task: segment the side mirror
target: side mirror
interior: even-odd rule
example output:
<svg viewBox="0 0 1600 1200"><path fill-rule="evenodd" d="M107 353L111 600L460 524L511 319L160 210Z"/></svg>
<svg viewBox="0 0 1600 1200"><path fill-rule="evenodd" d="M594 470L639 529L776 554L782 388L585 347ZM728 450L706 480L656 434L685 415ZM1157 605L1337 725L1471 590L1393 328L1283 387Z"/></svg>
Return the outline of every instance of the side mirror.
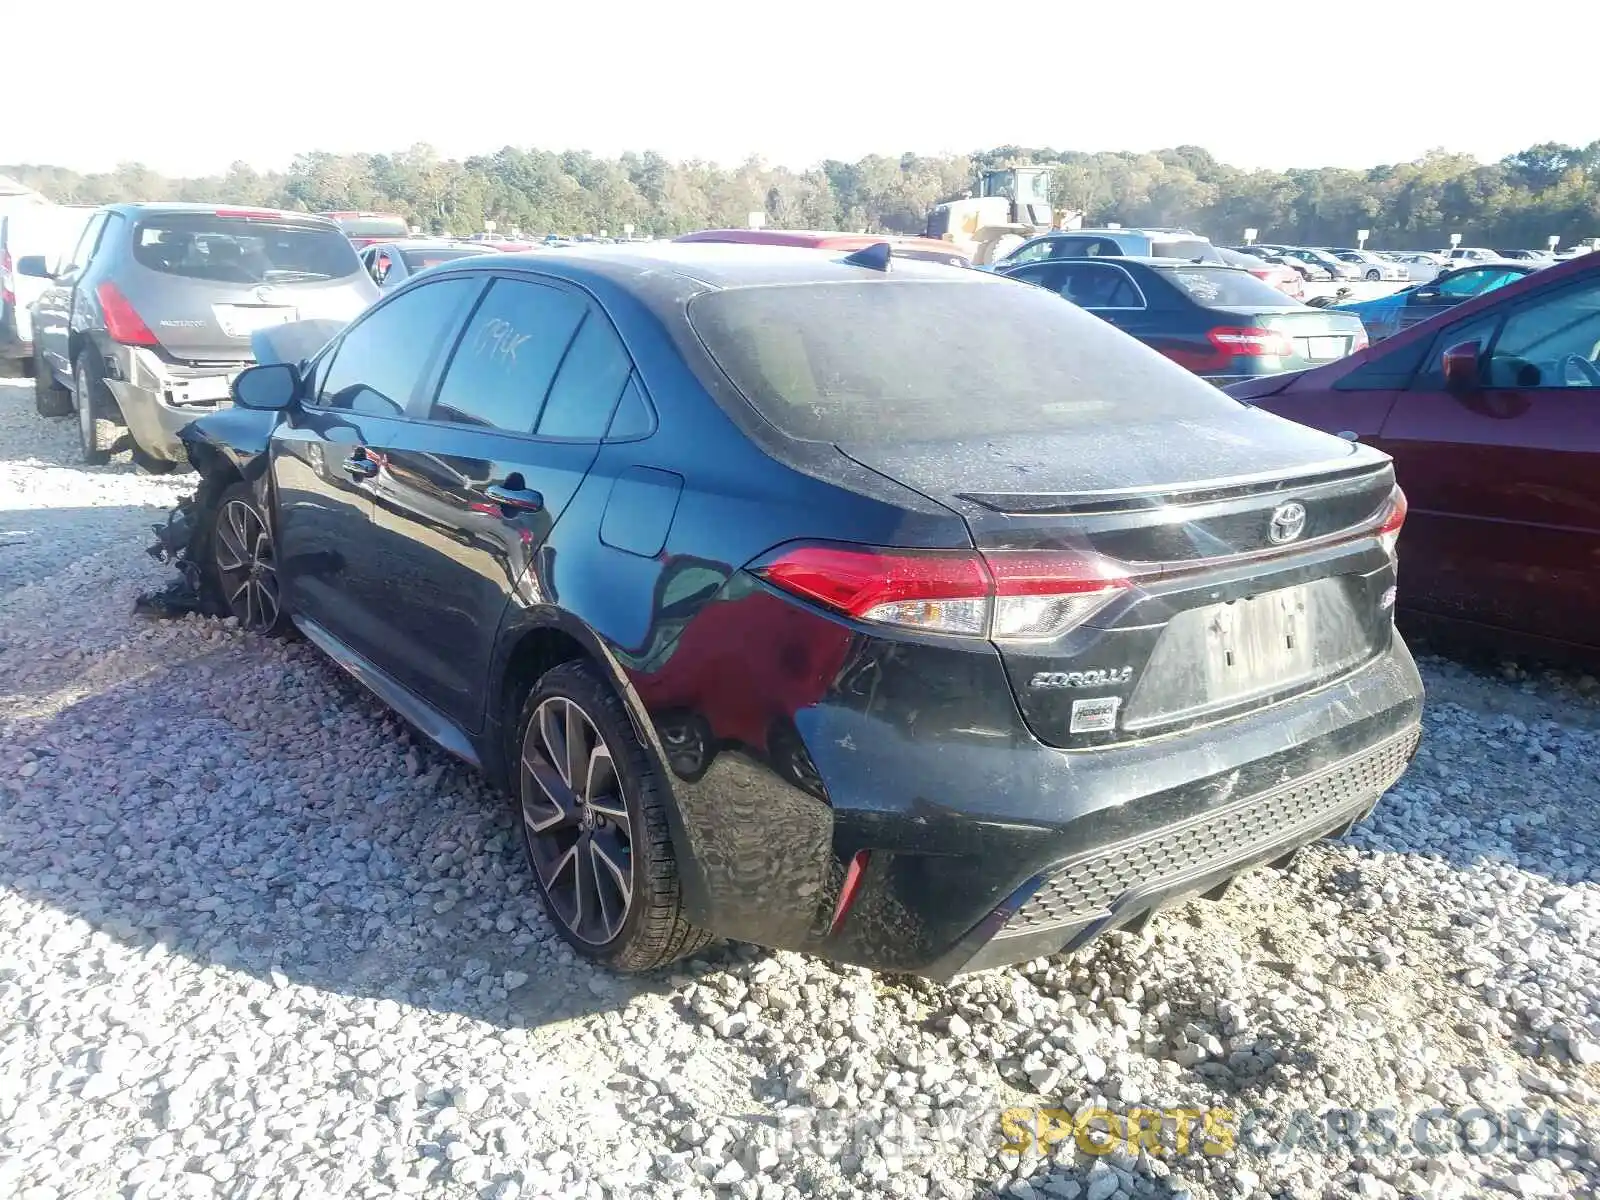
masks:
<svg viewBox="0 0 1600 1200"><path fill-rule="evenodd" d="M298 396L301 381L298 369L290 363L270 363L248 367L233 380L230 390L234 402L242 408L265 411L280 411L290 407Z"/></svg>
<svg viewBox="0 0 1600 1200"><path fill-rule="evenodd" d="M1442 369L1446 390L1453 392L1463 392L1477 389L1481 380L1479 363L1481 348L1477 341L1469 341L1452 346L1445 350L1442 357Z"/></svg>
<svg viewBox="0 0 1600 1200"><path fill-rule="evenodd" d="M41 255L26 255L18 258L16 264L16 270L19 275L32 278L53 279L54 276L48 267L45 256Z"/></svg>

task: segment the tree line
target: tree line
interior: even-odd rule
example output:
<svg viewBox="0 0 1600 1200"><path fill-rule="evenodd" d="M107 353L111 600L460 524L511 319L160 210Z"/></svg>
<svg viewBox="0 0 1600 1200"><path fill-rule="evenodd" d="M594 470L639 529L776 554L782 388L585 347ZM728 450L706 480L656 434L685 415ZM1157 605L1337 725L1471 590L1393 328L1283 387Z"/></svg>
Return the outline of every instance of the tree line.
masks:
<svg viewBox="0 0 1600 1200"><path fill-rule="evenodd" d="M425 144L393 154L303 153L284 172L259 172L239 161L219 176L169 179L137 162L91 175L44 165L0 166L0 170L59 202L90 203L141 200L195 200L311 211L349 209L395 211L428 232L470 233L493 223L528 235L621 233L630 224L637 234L668 236L705 227L744 226L750 213L763 212L769 227L920 233L931 204L963 194L982 169L1030 162L1056 165L1051 194L1057 209L1083 213L1085 224L1188 226L1219 241L1236 242L1252 227L1261 240L1309 244L1351 244L1359 228L1372 231L1369 245L1381 248L1436 248L1457 232L1466 244L1542 247L1553 234L1565 245L1600 234L1600 140L1582 148L1546 142L1492 163L1437 149L1414 161L1359 170L1332 168L1245 171L1219 162L1203 147L1185 146L1152 152L1086 152L1004 146L966 156L872 155L853 162L829 160L802 172L770 165L755 157L731 169L700 161L672 162L651 151L604 158L580 151L554 152L510 147L462 160L442 158Z"/></svg>

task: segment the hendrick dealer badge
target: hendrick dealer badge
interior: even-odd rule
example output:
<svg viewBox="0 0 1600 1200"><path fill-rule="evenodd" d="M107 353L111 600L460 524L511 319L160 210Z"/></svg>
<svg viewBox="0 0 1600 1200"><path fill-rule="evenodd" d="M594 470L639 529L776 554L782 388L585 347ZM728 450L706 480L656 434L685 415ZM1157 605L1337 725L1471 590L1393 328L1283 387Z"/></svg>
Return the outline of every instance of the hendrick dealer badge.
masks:
<svg viewBox="0 0 1600 1200"><path fill-rule="evenodd" d="M1120 697L1097 697L1097 698L1077 700L1072 704L1069 729L1071 733L1105 732L1115 730L1116 716L1121 701Z"/></svg>

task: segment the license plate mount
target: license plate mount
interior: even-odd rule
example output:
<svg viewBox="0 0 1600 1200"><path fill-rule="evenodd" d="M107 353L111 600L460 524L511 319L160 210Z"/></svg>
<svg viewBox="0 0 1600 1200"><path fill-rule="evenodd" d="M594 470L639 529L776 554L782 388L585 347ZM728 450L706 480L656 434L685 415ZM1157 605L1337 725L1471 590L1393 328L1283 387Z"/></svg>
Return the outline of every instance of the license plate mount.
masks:
<svg viewBox="0 0 1600 1200"><path fill-rule="evenodd" d="M1344 356L1348 343L1346 338L1338 336L1319 336L1306 339L1307 345L1306 357L1313 362L1331 361Z"/></svg>
<svg viewBox="0 0 1600 1200"><path fill-rule="evenodd" d="M1305 586L1294 586L1216 606L1206 615L1203 670L1206 677L1206 694L1211 703L1223 703L1269 692L1313 672L1316 664L1314 613Z"/></svg>
<svg viewBox="0 0 1600 1200"><path fill-rule="evenodd" d="M247 337L261 329L268 328L294 321L297 316L297 310L291 307L275 306L215 305L213 310L219 325L227 337Z"/></svg>

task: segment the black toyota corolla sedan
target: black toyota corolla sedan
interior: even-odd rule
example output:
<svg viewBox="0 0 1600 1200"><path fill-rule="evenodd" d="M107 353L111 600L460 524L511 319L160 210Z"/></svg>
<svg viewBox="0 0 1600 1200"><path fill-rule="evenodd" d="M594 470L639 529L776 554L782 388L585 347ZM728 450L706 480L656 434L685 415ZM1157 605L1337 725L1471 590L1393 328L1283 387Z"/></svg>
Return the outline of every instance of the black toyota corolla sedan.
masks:
<svg viewBox="0 0 1600 1200"><path fill-rule="evenodd" d="M313 353L283 353L298 328L235 382L236 407L194 423L184 437L202 480L188 550L209 588L246 624L265 633L291 624L438 744L488 773L515 796L531 865L551 919L579 952L621 970L652 969L722 936L936 978L1056 952L1290 853L1363 817L1406 767L1418 739L1422 685L1392 622L1403 499L1385 455L1242 405L1115 329L1040 289L990 274L895 258L885 247L839 252L713 244L658 244L464 259L406 283Z"/></svg>

